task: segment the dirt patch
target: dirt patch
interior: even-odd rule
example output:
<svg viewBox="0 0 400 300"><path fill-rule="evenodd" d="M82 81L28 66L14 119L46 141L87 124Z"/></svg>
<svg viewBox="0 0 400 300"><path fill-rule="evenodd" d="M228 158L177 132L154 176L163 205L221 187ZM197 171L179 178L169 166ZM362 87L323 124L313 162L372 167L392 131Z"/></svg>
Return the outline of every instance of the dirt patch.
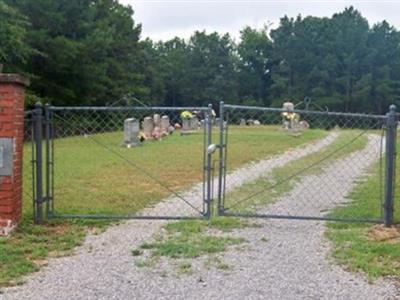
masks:
<svg viewBox="0 0 400 300"><path fill-rule="evenodd" d="M400 225L398 225L390 227L386 227L382 224L381 224L373 226L369 229L368 234L368 238L373 241L381 242L394 243L400 243Z"/></svg>

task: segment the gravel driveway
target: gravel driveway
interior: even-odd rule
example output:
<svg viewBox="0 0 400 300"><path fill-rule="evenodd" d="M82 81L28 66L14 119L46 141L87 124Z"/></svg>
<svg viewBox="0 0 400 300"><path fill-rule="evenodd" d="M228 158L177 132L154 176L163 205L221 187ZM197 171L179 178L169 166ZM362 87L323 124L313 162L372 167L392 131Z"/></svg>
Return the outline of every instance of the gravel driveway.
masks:
<svg viewBox="0 0 400 300"><path fill-rule="evenodd" d="M49 265L30 277L23 286L6 289L0 299L206 299L398 299L395 284L387 280L380 280L370 285L362 275L348 273L329 261L329 243L323 238L324 222L277 220L263 220L260 227L251 227L235 231L232 235L245 237L247 241L246 250L230 249L223 255L223 260L234 267L231 271L224 272L214 269L200 268L191 275L170 276L155 268L139 268L134 263L135 258L129 253L145 240L149 240L165 222L159 221L129 221L117 226L110 227L106 232L97 236L88 236L83 246L78 248L74 256L50 260ZM321 201L302 208L305 214L327 209L346 200L344 196L351 190L356 179L360 177L374 160L379 150L376 146L378 137L371 135L366 148L333 163L317 176L313 175L307 176L297 183L293 190L280 198L278 202L265 208L265 213L278 212L294 213L296 208L293 204L299 192L307 186L307 192L325 197L334 186L341 186L342 196L326 202ZM251 168L259 171L258 175L270 172L271 165L278 166L287 162L293 155L296 159L320 149L330 144L336 136L332 134L326 138L314 144L291 151L291 155L286 154L242 168L234 172L245 174ZM158 209L184 205L171 198L153 208ZM332 176L356 161L361 162L349 172L343 172L343 176ZM200 187L195 187L185 195L199 198L195 191ZM232 176L229 182L229 189L241 183L232 180L237 176ZM322 184L325 177L332 179L331 185ZM320 180L320 185L314 180Z"/></svg>

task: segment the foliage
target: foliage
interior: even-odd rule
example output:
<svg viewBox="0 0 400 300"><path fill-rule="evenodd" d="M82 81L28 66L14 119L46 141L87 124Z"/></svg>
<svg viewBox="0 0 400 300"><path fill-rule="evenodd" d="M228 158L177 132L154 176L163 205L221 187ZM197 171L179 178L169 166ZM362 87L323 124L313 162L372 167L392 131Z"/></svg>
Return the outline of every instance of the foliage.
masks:
<svg viewBox="0 0 400 300"><path fill-rule="evenodd" d="M100 0L96 1L66 0L55 1L41 0L9 0L9 5L20 11L30 22L27 34L26 44L35 50L25 64L25 70L32 75L32 91L38 96L54 104L71 105L102 104L113 99L117 99L127 93L134 92L139 95L147 93L143 83L143 72L138 64L138 57L141 53L141 46L139 42L141 27L135 24L132 18L133 10L120 4L115 0Z"/></svg>
<svg viewBox="0 0 400 300"><path fill-rule="evenodd" d="M26 40L26 29L28 25L26 18L22 15L14 8L1 1L0 2L0 73L5 66L4 71L22 71L17 67L21 64L25 63L32 50Z"/></svg>
<svg viewBox="0 0 400 300"><path fill-rule="evenodd" d="M272 30L266 27L259 30L246 26L241 32L240 39L237 43L227 34L213 32L197 31L187 40L176 37L168 41L154 42L150 39L140 40L141 25L134 22L132 8L121 4L116 0L6 0L0 3L0 62L6 63L6 71L18 71L31 75L32 83L30 94L59 105L110 105L134 97L147 104L171 106L200 105L222 101L252 105L279 106L287 99L299 104L306 96L312 98L312 108L334 110L385 113L389 104L400 102L400 33L385 21L370 26L365 18L352 6L330 17L282 17L278 27Z"/></svg>

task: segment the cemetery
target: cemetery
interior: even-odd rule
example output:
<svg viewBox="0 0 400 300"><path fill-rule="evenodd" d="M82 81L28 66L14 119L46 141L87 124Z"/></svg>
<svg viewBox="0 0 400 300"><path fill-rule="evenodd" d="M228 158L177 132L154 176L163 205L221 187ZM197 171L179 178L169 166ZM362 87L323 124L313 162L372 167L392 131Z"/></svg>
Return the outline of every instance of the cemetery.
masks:
<svg viewBox="0 0 400 300"><path fill-rule="evenodd" d="M400 4L383 1L378 8L370 3L306 3L277 4L272 1L150 1L117 0L97 1L66 0L0 0L0 300L185 299L400 299L400 175L399 137L400 35L396 13Z"/></svg>
<svg viewBox="0 0 400 300"><path fill-rule="evenodd" d="M274 211L280 218L289 218L286 213L292 209L301 218L350 218L369 217L380 218L380 206L375 204L379 190L374 191L363 204L364 209L360 211L358 206L336 206L335 201L342 189L330 190L331 186L339 185L349 190L353 189L354 180L369 168L374 174L379 174L379 166L376 160L379 150L379 137L374 124L381 124L381 117L312 111L298 113L289 102L280 108L243 107L221 103L219 113L214 117L209 108L204 108L211 116L210 125L205 128L206 120L187 110L174 108L175 114L169 113L167 109L140 110L133 108L63 108L51 107L53 126L49 129L55 133L48 146L55 151L48 158L44 139L44 159L52 158L55 168L50 174L54 180L53 184L55 212L63 218L52 215L42 224L32 224L32 193L32 165L30 160L40 148L40 144L27 140L24 145L23 201L24 205L22 215L31 222L22 226L23 234L16 234L10 238L17 245L25 245L30 236L25 232L40 230L36 237L37 241L22 252L15 253L17 259L27 265L20 274L26 274L35 270L36 264L30 258L43 259L61 246L67 252L81 243L86 231L111 225L112 219L137 218L137 223L149 219L167 219L194 218L200 220L208 218L204 212L204 194L210 186L213 215L209 218L228 217L248 216L254 218L263 218L263 208L285 203L284 211ZM171 237L166 237L145 254L160 257L172 257L191 254L154 254L170 242ZM220 145L229 141L224 175L218 168ZM319 203L316 211L310 204L304 196L310 197L331 194L330 201ZM223 252L229 245L243 242L226 237L214 251ZM187 243L193 243L202 249L204 241L200 234L200 240L178 240L185 248ZM222 186L223 199L218 200L218 182L221 177L225 182ZM6 284L21 275L5 275L1 280ZM367 129L358 126L364 118L371 119ZM306 181L316 176L322 181L315 185ZM13 264L7 264L3 267L9 271L14 268ZM348 177L347 185L340 183L344 175ZM71 219L78 218L76 222L64 222L62 218ZM196 250L200 257L209 255L201 250ZM146 230L156 230L157 226L150 224ZM91 120L96 122L79 123L75 120ZM100 124L102 128L88 126L84 124ZM287 193L296 195L281 200ZM320 126L328 122L337 126ZM213 145L213 152L205 152ZM208 160L211 167L203 167ZM238 223L240 227L246 227L245 223ZM228 115L235 121L229 123ZM38 248L44 249L41 253L36 252ZM104 115L110 115L106 123ZM49 192L46 184L43 192ZM358 125L351 129L348 124ZM132 253L145 252L137 249ZM76 118L78 113L85 117Z"/></svg>
<svg viewBox="0 0 400 300"><path fill-rule="evenodd" d="M187 111L181 112L181 123L172 124L168 115L159 116L159 114L155 114L152 116L147 116L143 118L143 121L133 118L127 118L124 122L124 138L123 145L128 148L140 145L146 141L150 141L152 140L159 141L171 135L176 131L179 131L181 136L198 132L200 128L204 126L204 120L200 120L197 116Z"/></svg>

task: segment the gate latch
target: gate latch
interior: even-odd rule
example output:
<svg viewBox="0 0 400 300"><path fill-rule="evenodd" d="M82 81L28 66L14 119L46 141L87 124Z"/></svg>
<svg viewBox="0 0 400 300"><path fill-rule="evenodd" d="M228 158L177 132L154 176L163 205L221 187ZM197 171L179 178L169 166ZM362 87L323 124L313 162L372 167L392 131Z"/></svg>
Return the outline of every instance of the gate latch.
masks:
<svg viewBox="0 0 400 300"><path fill-rule="evenodd" d="M219 145L214 144L210 144L207 149L207 154L213 154L219 147Z"/></svg>

